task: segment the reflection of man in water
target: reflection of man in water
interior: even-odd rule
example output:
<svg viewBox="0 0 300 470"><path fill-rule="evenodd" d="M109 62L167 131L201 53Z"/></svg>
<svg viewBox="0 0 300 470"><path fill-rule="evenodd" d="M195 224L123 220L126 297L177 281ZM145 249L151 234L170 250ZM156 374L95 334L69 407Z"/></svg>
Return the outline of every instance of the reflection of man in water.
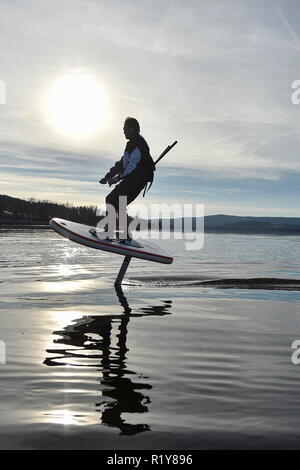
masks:
<svg viewBox="0 0 300 470"><path fill-rule="evenodd" d="M57 331L53 333L62 337L54 342L74 346L81 349L72 350L65 347L61 350L55 348L54 350L48 349L48 353L59 353L59 356L47 358L44 363L50 366L59 366L70 364L81 367L80 363L72 364L72 359L84 358L84 365L87 358L95 359L95 350L101 351L100 369L102 373L101 383L103 387L102 392L103 401L96 404L97 410L101 412L101 422L106 425L119 428L122 434L131 435L151 429L148 425L143 423L131 424L122 419L122 413L143 413L148 412L149 397L145 395L140 391L153 388L148 384L134 381L137 377L136 373L127 369L126 364L128 349L126 345L127 337L127 329L130 318L130 308L122 292L117 295L124 308L124 315L116 316L91 316L75 320L75 324L69 325L62 331ZM164 305L156 306L140 309L141 313L135 314L136 318L144 314L157 315L170 314L171 301L164 301ZM111 345L112 328L119 322L116 348ZM99 362L95 367L99 368ZM92 354L87 353L92 350Z"/></svg>
<svg viewBox="0 0 300 470"><path fill-rule="evenodd" d="M134 374L126 369L126 353L128 350L126 346L127 332L127 327L129 320L129 316L125 316L120 320L119 331L119 340L117 344L118 349L114 357L111 353L110 346L110 331L106 343L107 347L103 351L103 357L101 363L103 370L103 379L100 380L101 384L111 387L102 391L102 395L114 399L114 401L103 401L95 405L100 408L104 403L105 407L102 411L102 423L112 426L117 426L121 430L121 434L131 435L151 429L147 424L133 424L127 423L121 417L122 413L141 413L148 412L147 404L151 402L149 398L136 390L151 389L152 385L141 383L136 383L125 375Z"/></svg>

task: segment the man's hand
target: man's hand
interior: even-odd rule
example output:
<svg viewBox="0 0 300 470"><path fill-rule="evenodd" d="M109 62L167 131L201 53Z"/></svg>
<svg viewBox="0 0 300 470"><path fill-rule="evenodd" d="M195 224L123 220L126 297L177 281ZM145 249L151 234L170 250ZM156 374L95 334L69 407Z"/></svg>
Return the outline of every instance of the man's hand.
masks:
<svg viewBox="0 0 300 470"><path fill-rule="evenodd" d="M110 186L117 183L119 180L117 176L113 177L108 180L109 187Z"/></svg>

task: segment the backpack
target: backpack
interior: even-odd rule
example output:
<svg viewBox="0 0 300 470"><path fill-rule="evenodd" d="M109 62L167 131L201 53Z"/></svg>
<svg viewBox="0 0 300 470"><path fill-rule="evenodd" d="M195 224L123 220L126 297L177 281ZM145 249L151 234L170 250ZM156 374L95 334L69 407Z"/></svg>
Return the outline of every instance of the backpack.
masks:
<svg viewBox="0 0 300 470"><path fill-rule="evenodd" d="M144 197L146 192L151 188L154 178L155 165L150 153L149 147L147 143L143 137L139 135L137 139L133 142L131 141L128 142L125 150L130 154L137 146L141 153L142 158L141 159L137 166L132 172L129 176L135 178L144 179L145 185L143 196ZM147 190L148 183L150 184Z"/></svg>

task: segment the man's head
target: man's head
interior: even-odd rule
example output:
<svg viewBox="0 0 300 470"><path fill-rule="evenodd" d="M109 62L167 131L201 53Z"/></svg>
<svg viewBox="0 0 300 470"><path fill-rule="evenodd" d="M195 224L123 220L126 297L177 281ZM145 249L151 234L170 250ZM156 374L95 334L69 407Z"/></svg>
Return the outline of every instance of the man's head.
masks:
<svg viewBox="0 0 300 470"><path fill-rule="evenodd" d="M124 122L124 126L123 129L126 139L130 140L134 138L138 135L140 131L140 127L138 122L135 118L129 117L127 117Z"/></svg>

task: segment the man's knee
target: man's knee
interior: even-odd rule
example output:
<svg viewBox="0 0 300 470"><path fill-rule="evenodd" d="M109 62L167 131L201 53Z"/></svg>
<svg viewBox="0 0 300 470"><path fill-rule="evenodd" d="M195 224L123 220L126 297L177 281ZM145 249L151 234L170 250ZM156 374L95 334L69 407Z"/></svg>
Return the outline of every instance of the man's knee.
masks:
<svg viewBox="0 0 300 470"><path fill-rule="evenodd" d="M111 195L111 193L110 193L106 196L105 201L105 203L108 204L110 204L112 199L113 199Z"/></svg>

